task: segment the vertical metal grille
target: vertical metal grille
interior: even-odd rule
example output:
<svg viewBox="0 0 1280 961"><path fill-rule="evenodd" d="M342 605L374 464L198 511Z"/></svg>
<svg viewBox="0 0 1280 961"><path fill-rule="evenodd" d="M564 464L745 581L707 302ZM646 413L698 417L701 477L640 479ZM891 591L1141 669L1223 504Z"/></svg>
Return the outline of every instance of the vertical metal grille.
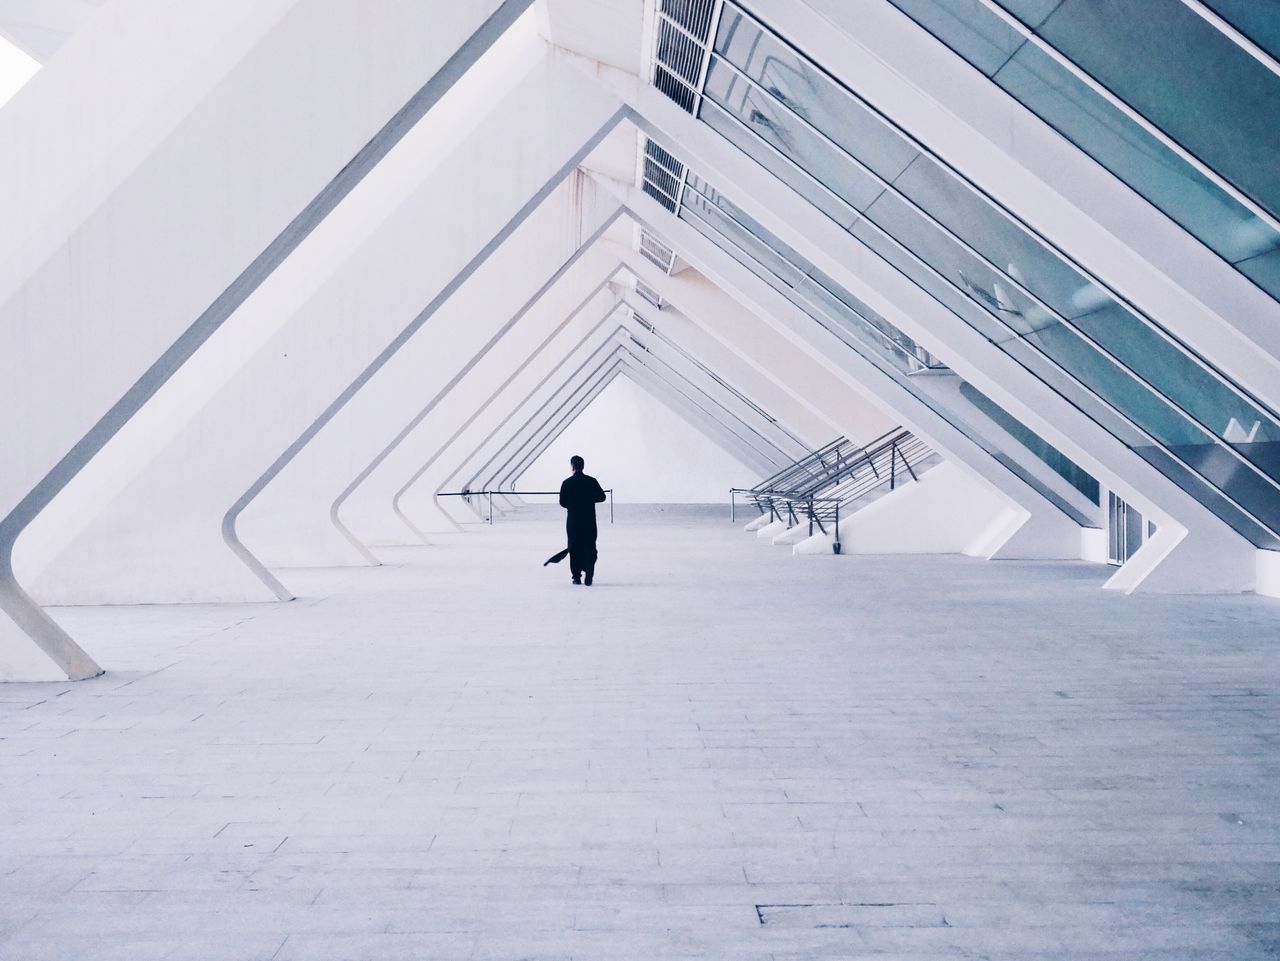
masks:
<svg viewBox="0 0 1280 961"><path fill-rule="evenodd" d="M645 193L656 200L672 213L678 213L679 201L685 174L685 166L671 154L651 140L646 138L640 186Z"/></svg>
<svg viewBox="0 0 1280 961"><path fill-rule="evenodd" d="M646 180L642 185L642 191L651 197L661 204L668 210L674 214L677 210L676 200L664 193L650 181Z"/></svg>
<svg viewBox="0 0 1280 961"><path fill-rule="evenodd" d="M678 177L684 174L684 165L671 154L652 140L647 138L645 146L645 156Z"/></svg>
<svg viewBox="0 0 1280 961"><path fill-rule="evenodd" d="M710 54L711 38L715 26L718 0L661 0L655 27L653 62L653 86L691 115L697 115Z"/></svg>
<svg viewBox="0 0 1280 961"><path fill-rule="evenodd" d="M709 35L715 7L715 0L662 0L661 12L695 36L705 38Z"/></svg>
<svg viewBox="0 0 1280 961"><path fill-rule="evenodd" d="M660 295L655 289L636 278L635 281L635 289L637 294L643 299L656 308L661 309L663 301Z"/></svg>
<svg viewBox="0 0 1280 961"><path fill-rule="evenodd" d="M660 188L667 196L674 198L678 196L679 186L679 177L661 167L647 157L644 164L644 178Z"/></svg>
<svg viewBox="0 0 1280 961"><path fill-rule="evenodd" d="M705 48L697 43L687 32L679 29L669 21L658 20L658 42L657 55L659 62L668 67L691 87L698 84Z"/></svg>
<svg viewBox="0 0 1280 961"><path fill-rule="evenodd" d="M673 269L675 257L674 250L646 230L641 230L638 247L640 254L657 266L669 275Z"/></svg>
<svg viewBox="0 0 1280 961"><path fill-rule="evenodd" d="M655 68L654 81L655 88L679 105L682 109L692 114L697 100L697 94L689 87L685 85L662 66L658 64Z"/></svg>

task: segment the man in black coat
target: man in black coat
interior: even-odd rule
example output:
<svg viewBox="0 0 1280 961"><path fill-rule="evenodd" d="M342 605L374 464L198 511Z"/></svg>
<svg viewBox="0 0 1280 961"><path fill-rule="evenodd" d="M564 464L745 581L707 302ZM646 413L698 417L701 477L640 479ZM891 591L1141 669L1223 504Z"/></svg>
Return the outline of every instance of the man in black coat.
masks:
<svg viewBox="0 0 1280 961"><path fill-rule="evenodd" d="M567 512L568 549L573 584L593 584L594 569L597 558L596 540L597 532L595 504L606 501L606 494L596 479L583 473L585 463L582 457L575 455L570 459L573 475L563 481L560 489L559 503Z"/></svg>

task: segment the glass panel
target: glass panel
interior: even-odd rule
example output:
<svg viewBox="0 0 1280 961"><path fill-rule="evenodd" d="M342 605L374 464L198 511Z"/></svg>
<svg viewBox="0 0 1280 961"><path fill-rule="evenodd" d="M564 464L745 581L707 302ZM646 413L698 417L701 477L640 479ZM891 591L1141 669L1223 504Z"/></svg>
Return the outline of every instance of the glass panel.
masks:
<svg viewBox="0 0 1280 961"><path fill-rule="evenodd" d="M1048 42L1248 196L1274 214L1280 211L1280 100L1280 78L1179 0L1064 0L1036 30ZM1008 8L1019 6L1000 0Z"/></svg>
<svg viewBox="0 0 1280 961"><path fill-rule="evenodd" d="M1242 262L1238 265L1239 269L1253 280L1261 287L1280 299L1280 249L1273 249L1268 252Z"/></svg>
<svg viewBox="0 0 1280 961"><path fill-rule="evenodd" d="M1210 8L1254 43L1266 51L1274 58L1280 59L1280 0L1200 0L1206 7Z"/></svg>
<svg viewBox="0 0 1280 961"><path fill-rule="evenodd" d="M788 157L803 158L805 172L856 209L862 209L883 191L883 185L870 175L847 162L811 128L800 122L786 108L739 76L719 58L713 58L704 95L729 113L753 133Z"/></svg>
<svg viewBox="0 0 1280 961"><path fill-rule="evenodd" d="M959 388L960 393L1023 445L1096 505L1100 504L1100 486L1097 480L1050 444L970 384L962 381Z"/></svg>
<svg viewBox="0 0 1280 961"><path fill-rule="evenodd" d="M1002 67L1025 41L1024 35L993 12L980 0L891 0L892 3L987 76L991 76Z"/></svg>
<svg viewBox="0 0 1280 961"><path fill-rule="evenodd" d="M1269 293L1280 300L1280 280L1270 272L1246 267L1243 262L1280 248L1280 233L1041 49L1027 40L980 0L891 0L896 6L919 23L1152 204ZM1268 1L1280 11L1280 3Z"/></svg>
<svg viewBox="0 0 1280 961"><path fill-rule="evenodd" d="M1058 6L1061 0L1004 0L1003 6L1016 16L1024 23L1033 28L1041 24Z"/></svg>
<svg viewBox="0 0 1280 961"><path fill-rule="evenodd" d="M683 203L693 209L694 213L714 229L728 237L733 243L742 248L788 286L793 287L800 282L802 275L799 271L724 214L717 206L690 189L686 189Z"/></svg>
<svg viewBox="0 0 1280 961"><path fill-rule="evenodd" d="M846 151L853 154L880 178L891 181L908 166L918 153L917 149L897 136L877 115L859 103L852 104L848 95L825 75L772 35L764 32L751 20L730 6L725 6L715 50L723 59L754 80L767 92L764 100L785 105L790 113L800 117ZM786 128L790 136L802 136L796 132L799 125L788 123ZM732 109L733 101L718 98ZM754 127L753 121L744 115L743 119ZM879 188L869 188L872 198ZM770 112L767 116L776 120L776 113Z"/></svg>
<svg viewBox="0 0 1280 961"><path fill-rule="evenodd" d="M852 231L972 324L975 306L989 318L973 325L1025 364L1025 352L1013 350L1011 337L1018 337L1075 379L1055 387L1084 410L1082 386L1137 424L1157 442L1279 531L1280 501L1275 487L1239 461L1231 449L1280 478L1280 425L1080 273L1039 240L931 158L916 153L912 145L831 80L742 15L727 8L716 46L762 84L766 69L790 82L789 103L803 86L822 108L806 112L823 124L822 137L786 106L717 61L721 82L707 87L707 95L741 118L733 140L752 157L759 158L793 187L805 180L799 171L807 171L866 215ZM847 147L871 168L895 157L893 191L872 177L834 141L851 127L863 135ZM1114 360L1082 337L1083 333L1114 354ZM1130 436L1130 446L1150 445L1152 441ZM779 166L776 152L784 155L794 164ZM968 305L956 310L957 293ZM1099 423L1116 423L1113 413Z"/></svg>
<svg viewBox="0 0 1280 961"><path fill-rule="evenodd" d="M1130 369L1142 372L1147 383L1221 437L1232 421L1264 424L1259 431L1265 435L1273 429L1272 422L1194 360L1056 256L972 191L957 188L956 179L929 158L921 158L894 185L937 220L948 226L990 260L1005 267L1003 274L971 267L972 275L965 277L958 254L954 270L971 291L1000 312L1000 318L1011 328L1024 332L1059 324L1055 312ZM1008 284L1011 278L1030 288L1050 310L1046 310ZM871 220L888 227L879 210L896 199L887 194L868 213ZM888 231L902 240L898 228ZM895 221L910 215L900 213Z"/></svg>
<svg viewBox="0 0 1280 961"><path fill-rule="evenodd" d="M923 404L991 454L1003 466L1081 526L1091 526L1093 522L1052 491L1046 488L978 427L958 416L925 389L933 380L918 381L907 375L921 366L911 355L912 341L867 306L824 275L753 220L746 218L755 242L744 246L736 229L732 240L700 217L712 207L719 207L725 217L714 222L725 225L742 212L699 178L691 173L682 218L751 272L768 283L809 316L888 375ZM783 286L775 274L752 256L751 252L776 249L795 259L794 269L804 277L795 289ZM1036 436L1024 427L1020 428L1026 435ZM1017 423L1008 413L1004 415L1011 423Z"/></svg>
<svg viewBox="0 0 1280 961"><path fill-rule="evenodd" d="M847 229L857 219L857 214L845 203L811 179L797 176L797 171L788 161L774 152L759 149L758 142L753 148L760 154L754 158L763 167L771 173L787 182L789 186L817 209L834 221ZM755 135L737 120L711 100L704 98L699 116L711 128L744 151L750 153L745 144L756 141Z"/></svg>

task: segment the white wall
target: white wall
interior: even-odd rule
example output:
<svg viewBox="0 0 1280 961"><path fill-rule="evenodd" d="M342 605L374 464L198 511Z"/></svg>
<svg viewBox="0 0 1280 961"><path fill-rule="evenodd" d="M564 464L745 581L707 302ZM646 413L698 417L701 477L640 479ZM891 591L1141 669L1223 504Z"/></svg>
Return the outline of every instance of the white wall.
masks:
<svg viewBox="0 0 1280 961"><path fill-rule="evenodd" d="M615 379L518 480L518 489L555 490L569 472L568 459L576 453L587 461L586 473L598 478L605 488L614 487L618 503L727 503L729 487L753 486L760 478L625 376Z"/></svg>
<svg viewBox="0 0 1280 961"><path fill-rule="evenodd" d="M2 36L0 38L0 107L12 97L39 69L40 64Z"/></svg>

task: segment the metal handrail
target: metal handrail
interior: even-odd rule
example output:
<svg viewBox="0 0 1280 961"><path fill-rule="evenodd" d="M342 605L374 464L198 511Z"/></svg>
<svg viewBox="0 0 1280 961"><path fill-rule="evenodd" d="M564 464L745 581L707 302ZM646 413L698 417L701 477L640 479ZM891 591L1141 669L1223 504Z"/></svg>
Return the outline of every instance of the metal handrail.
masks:
<svg viewBox="0 0 1280 961"><path fill-rule="evenodd" d="M919 476L914 468L934 453L928 445L908 433L905 441L894 440L885 448L880 448L876 453L881 460L888 453L888 464L880 464L880 469L863 472L834 487L823 496L817 496L807 493L777 493L776 500L784 504L792 526L804 519L808 521L811 536L815 525L823 534L827 533L823 520L834 520L837 526L836 535L838 540L838 522L840 507L854 503L878 488L886 486L892 491L909 476L912 481L918 481ZM873 460L867 466L873 469L876 465ZM899 464L906 471L905 475L901 473Z"/></svg>
<svg viewBox="0 0 1280 961"><path fill-rule="evenodd" d="M905 428L898 427L861 446L845 438L840 438L788 467L752 488L730 488L731 520L736 521L736 499L738 494L746 494L761 513L769 513L776 519L781 519L776 508L779 497L784 502L811 496L820 496L827 490L867 467L878 476L877 457L892 443L904 443L913 436ZM815 463L822 467L816 470Z"/></svg>
<svg viewBox="0 0 1280 961"><path fill-rule="evenodd" d="M736 520L736 493L749 493L761 512L792 527L807 521L810 537L816 529L828 535L827 522L833 523L833 553L840 553L839 524L841 508L856 502L878 488L886 486L892 491L908 477L918 482L916 467L935 453L927 444L908 430L899 428L865 446L860 457L833 468L821 482L792 490L731 489L731 519Z"/></svg>
<svg viewBox="0 0 1280 961"><path fill-rule="evenodd" d="M493 497L495 493L501 496L513 495L520 496L559 496L560 491L520 491L514 490L502 491L486 490L477 491L467 490L456 492L438 492L435 497L461 497L470 505L471 497L488 497L488 511L486 523L493 525ZM614 524L614 511L613 488L603 489L607 496L609 512L609 523Z"/></svg>
<svg viewBox="0 0 1280 961"><path fill-rule="evenodd" d="M848 473L867 463L884 444L909 433L900 428L894 429L869 442L861 445L844 437L838 438L823 447L789 465L782 470L751 488L730 488L731 520L736 520L736 498L738 494L745 494L763 514L771 512L773 499L777 491L792 494L803 491L816 494Z"/></svg>
<svg viewBox="0 0 1280 961"><path fill-rule="evenodd" d="M824 457L836 455L837 451L843 446L852 443L846 438L840 437L821 448L786 466L780 471L751 488L738 490L764 490L778 487L788 477L794 473L806 471L816 461L825 465Z"/></svg>

